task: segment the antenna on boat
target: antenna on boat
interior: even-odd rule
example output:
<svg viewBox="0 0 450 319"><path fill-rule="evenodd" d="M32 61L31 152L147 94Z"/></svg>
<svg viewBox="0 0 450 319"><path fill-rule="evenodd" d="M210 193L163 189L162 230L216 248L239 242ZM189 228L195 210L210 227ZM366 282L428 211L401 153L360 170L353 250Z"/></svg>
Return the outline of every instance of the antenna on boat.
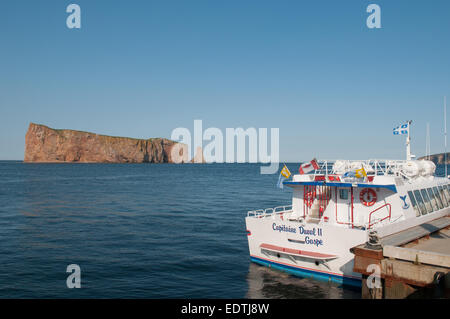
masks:
<svg viewBox="0 0 450 319"><path fill-rule="evenodd" d="M447 172L447 150L446 152L447 144L447 133L446 116L446 96L444 96L444 142L445 146L444 153L445 171L445 177L448 177Z"/></svg>
<svg viewBox="0 0 450 319"><path fill-rule="evenodd" d="M431 123L427 122L426 131L426 155L426 159L429 160L430 160L431 151L430 150L430 124Z"/></svg>

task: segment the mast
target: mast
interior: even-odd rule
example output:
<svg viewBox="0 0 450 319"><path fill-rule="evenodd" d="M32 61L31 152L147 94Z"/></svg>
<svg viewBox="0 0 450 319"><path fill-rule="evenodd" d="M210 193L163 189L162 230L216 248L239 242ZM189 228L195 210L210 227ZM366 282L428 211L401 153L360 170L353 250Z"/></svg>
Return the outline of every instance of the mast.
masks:
<svg viewBox="0 0 450 319"><path fill-rule="evenodd" d="M426 159L429 160L430 160L431 151L430 142L430 124L431 123L427 122L426 133Z"/></svg>
<svg viewBox="0 0 450 319"><path fill-rule="evenodd" d="M447 154L446 150L447 146L447 134L446 117L446 96L444 96L444 142L445 146L444 153L445 171L445 175L446 179L448 177L447 170Z"/></svg>
<svg viewBox="0 0 450 319"><path fill-rule="evenodd" d="M411 120L406 122L408 123L408 125L406 145L406 157L407 161L410 161L412 156L411 157L410 142L410 126L412 122Z"/></svg>

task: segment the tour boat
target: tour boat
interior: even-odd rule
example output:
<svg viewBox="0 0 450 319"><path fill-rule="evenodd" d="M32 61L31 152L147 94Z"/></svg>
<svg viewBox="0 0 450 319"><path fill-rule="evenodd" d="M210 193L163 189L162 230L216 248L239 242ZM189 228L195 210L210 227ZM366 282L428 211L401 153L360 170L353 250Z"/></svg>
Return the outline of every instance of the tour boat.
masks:
<svg viewBox="0 0 450 319"><path fill-rule="evenodd" d="M342 160L332 161L318 161L315 168L310 174L297 174L282 184L293 189L291 205L265 209L249 211L246 218L246 224L250 256L251 261L256 263L303 277L313 278L356 286L361 286L361 275L353 271L353 255L349 249L367 241L369 232L375 231L379 237L384 237L447 215L450 211L450 187L448 178L435 176L436 165L431 161L423 160L412 160L409 148L409 133L408 131L407 160L377 160L355 161ZM365 174L361 179L349 173L363 168Z"/></svg>

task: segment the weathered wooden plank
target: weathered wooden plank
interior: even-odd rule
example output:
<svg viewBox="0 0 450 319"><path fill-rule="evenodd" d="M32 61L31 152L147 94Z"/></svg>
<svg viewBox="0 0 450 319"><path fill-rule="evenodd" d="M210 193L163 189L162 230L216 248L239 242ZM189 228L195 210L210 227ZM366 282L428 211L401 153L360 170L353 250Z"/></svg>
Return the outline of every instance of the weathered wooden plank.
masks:
<svg viewBox="0 0 450 319"><path fill-rule="evenodd" d="M361 297L364 299L382 299L383 297L383 286L378 287L369 288L368 281L368 275L363 275L362 278Z"/></svg>
<svg viewBox="0 0 450 319"><path fill-rule="evenodd" d="M450 225L450 217L443 217L411 228L392 235L387 236L380 239L382 246L388 246L386 245L395 246L400 246L417 239L438 231Z"/></svg>
<svg viewBox="0 0 450 319"><path fill-rule="evenodd" d="M387 257L409 261L427 264L444 267L450 267L450 255L427 251L420 250L409 248L397 247L388 245L383 247L383 256Z"/></svg>
<svg viewBox="0 0 450 319"><path fill-rule="evenodd" d="M389 279L385 279L384 290L384 298L387 299L397 299L406 298L417 290L419 288L414 288L414 286L409 285L402 281L393 280Z"/></svg>
<svg viewBox="0 0 450 319"><path fill-rule="evenodd" d="M400 281L417 286L426 286L434 283L436 273L441 272L445 273L448 272L448 268L439 267L435 266L423 265L415 265L410 262L406 261L387 259L381 261L382 266L381 275L384 278L392 278L393 280Z"/></svg>
<svg viewBox="0 0 450 319"><path fill-rule="evenodd" d="M353 271L356 272L366 275L369 275L373 273L371 271L367 271L368 266L373 265L380 265L381 267L381 260L379 259L375 259L367 257L365 257L355 256L354 262L354 266Z"/></svg>
<svg viewBox="0 0 450 319"><path fill-rule="evenodd" d="M366 257L375 259L379 259L379 260L383 259L383 253L382 249L374 249L366 248L364 244L355 247L351 249L351 252L356 256Z"/></svg>

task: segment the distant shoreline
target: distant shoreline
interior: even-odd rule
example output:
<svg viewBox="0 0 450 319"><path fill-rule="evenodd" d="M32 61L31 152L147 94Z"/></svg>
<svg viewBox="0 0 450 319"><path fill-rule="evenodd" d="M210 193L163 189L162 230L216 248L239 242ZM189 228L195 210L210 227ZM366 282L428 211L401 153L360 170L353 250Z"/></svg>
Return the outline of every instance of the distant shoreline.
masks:
<svg viewBox="0 0 450 319"><path fill-rule="evenodd" d="M445 153L439 153L431 155L419 157L418 160L423 160L428 158L429 157L431 161L432 161L436 164L443 165L445 164L444 159L445 161ZM447 153L447 159L446 163L449 164L450 162L450 153Z"/></svg>
<svg viewBox="0 0 450 319"><path fill-rule="evenodd" d="M172 163L162 163L140 162L125 163L115 162L63 162L59 161L49 162L29 162L22 160L1 160L0 158L0 163L5 162L15 162L27 164L140 164L144 165L159 164L177 165L178 166L187 164L194 165L198 164L201 165L207 164L212 165L216 164L239 165L246 165L250 164L261 165L268 165L271 163L252 163L248 162L242 163L215 163L217 162L210 163L204 162L206 163L198 163L188 162L180 164ZM279 165L282 166L283 164L290 165L299 165L308 161L302 161L304 162L298 161L300 162L280 162ZM445 165L445 163L434 163L437 165ZM421 158L418 158L418 160L425 159L425 157ZM446 164L450 164L448 160ZM449 156L450 158L450 153Z"/></svg>

